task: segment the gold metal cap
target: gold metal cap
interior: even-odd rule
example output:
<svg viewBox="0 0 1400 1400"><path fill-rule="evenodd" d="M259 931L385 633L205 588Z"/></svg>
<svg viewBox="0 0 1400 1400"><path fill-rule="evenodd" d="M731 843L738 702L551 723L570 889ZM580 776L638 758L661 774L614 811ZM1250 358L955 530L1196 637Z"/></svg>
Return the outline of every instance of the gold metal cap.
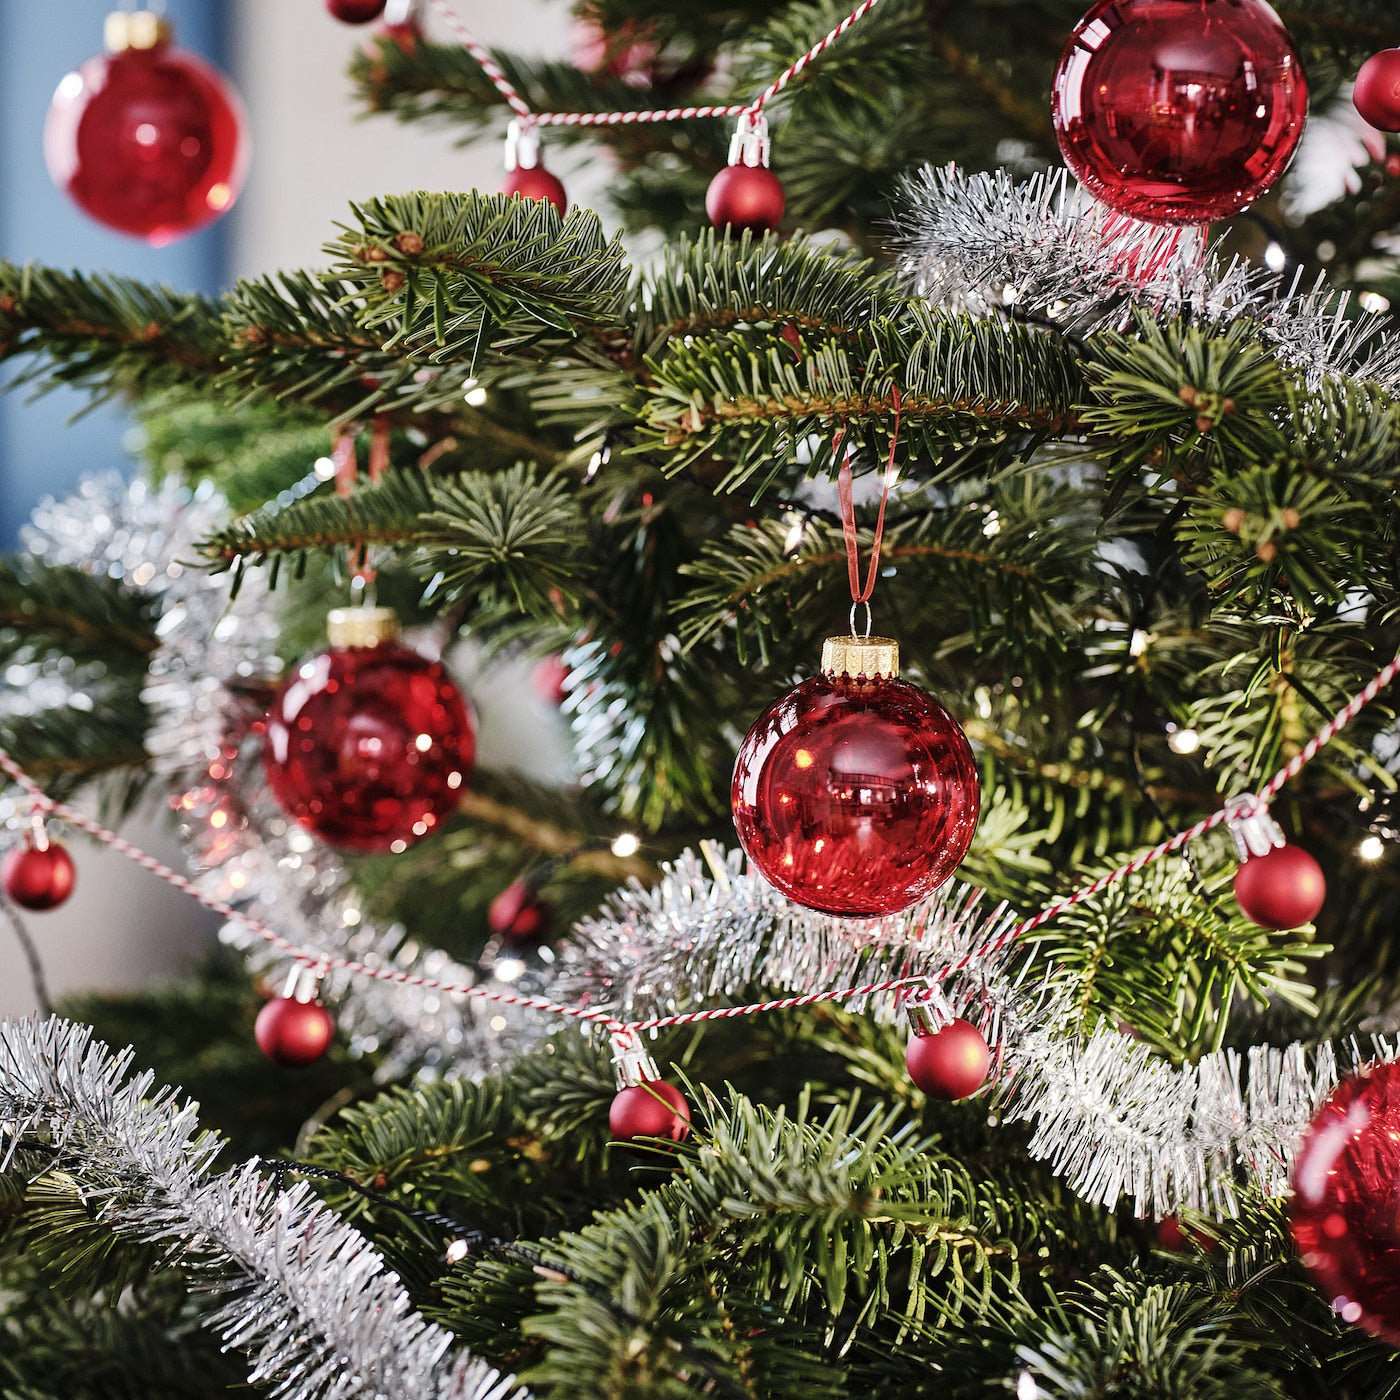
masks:
<svg viewBox="0 0 1400 1400"><path fill-rule="evenodd" d="M897 640L881 637L860 637L852 635L826 638L823 647L821 669L824 674L896 678L899 674L899 648Z"/></svg>
<svg viewBox="0 0 1400 1400"><path fill-rule="evenodd" d="M104 38L106 50L111 54L130 50L151 50L167 45L173 36L168 20L148 10L110 12L104 22Z"/></svg>
<svg viewBox="0 0 1400 1400"><path fill-rule="evenodd" d="M399 625L396 613L391 608L375 607L356 607L332 610L327 617L327 632L331 646L339 648L371 648L396 639L399 634Z"/></svg>

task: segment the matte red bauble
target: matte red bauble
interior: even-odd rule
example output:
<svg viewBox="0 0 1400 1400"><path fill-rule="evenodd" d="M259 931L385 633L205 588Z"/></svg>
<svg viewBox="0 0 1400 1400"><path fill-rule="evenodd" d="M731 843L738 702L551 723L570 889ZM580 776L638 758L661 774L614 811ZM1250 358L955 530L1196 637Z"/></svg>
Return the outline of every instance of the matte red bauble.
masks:
<svg viewBox="0 0 1400 1400"><path fill-rule="evenodd" d="M780 698L757 719L739 749L731 795L735 825L742 847L768 882L798 904L842 917L872 917L903 911L949 879L968 849L979 811L979 783L972 752L958 723L926 692L897 678L897 645L887 639L833 638L825 644L821 674Z"/></svg>
<svg viewBox="0 0 1400 1400"><path fill-rule="evenodd" d="M267 1002L259 1012L255 1025L255 1037L260 1050L273 1062L286 1068L302 1068L314 1062L324 1054L334 1036L335 1024L328 1010L317 1001L304 1002L288 997L277 997Z"/></svg>
<svg viewBox="0 0 1400 1400"><path fill-rule="evenodd" d="M690 1111L687 1101L679 1089L664 1080L650 1080L621 1089L612 1102L609 1113L609 1127L614 1140L625 1142L640 1138L656 1138L678 1143L685 1140L690 1130Z"/></svg>
<svg viewBox="0 0 1400 1400"><path fill-rule="evenodd" d="M986 1081L991 1055L985 1039L977 1028L963 1018L956 1018L940 1030L930 1034L914 1034L906 1050L907 1069L914 1084L930 1097L950 1101L960 1100L976 1092Z"/></svg>
<svg viewBox="0 0 1400 1400"><path fill-rule="evenodd" d="M7 852L0 867L0 880L8 896L15 904L35 912L47 911L64 903L72 892L75 882L75 866L69 853L61 843L51 840L42 848L36 846L31 838L26 837L25 841Z"/></svg>
<svg viewBox="0 0 1400 1400"><path fill-rule="evenodd" d="M517 941L541 940L548 932L552 914L550 907L525 880L518 880L507 886L488 906L487 922L491 931L505 938Z"/></svg>
<svg viewBox="0 0 1400 1400"><path fill-rule="evenodd" d="M111 228L161 246L203 227L231 209L245 178L249 149L245 118L236 92L218 71L192 54L171 47L169 28L146 10L109 16L109 46L116 51L91 58L61 80L52 100L44 128L44 154L51 180L93 218Z"/></svg>
<svg viewBox="0 0 1400 1400"><path fill-rule="evenodd" d="M1317 1114L1307 1132L1294 1168L1291 1225L1302 1263L1341 1318L1400 1346L1400 1063L1380 1063L1345 1080Z"/></svg>
<svg viewBox="0 0 1400 1400"><path fill-rule="evenodd" d="M509 196L517 196L527 199L539 199L548 200L562 216L567 210L567 196L561 181L540 165L508 171L500 193Z"/></svg>
<svg viewBox="0 0 1400 1400"><path fill-rule="evenodd" d="M552 705L561 705L567 696L567 681L570 671L559 656L551 655L540 659L531 672L531 686L536 696Z"/></svg>
<svg viewBox="0 0 1400 1400"><path fill-rule="evenodd" d="M346 609L330 615L331 649L304 660L281 686L267 714L263 756L265 773L274 796L288 815L331 845L363 850L401 850L427 834L455 810L473 765L475 730L461 695L441 666L390 640L396 631L392 612L386 609Z"/></svg>
<svg viewBox="0 0 1400 1400"><path fill-rule="evenodd" d="M1307 113L1307 84L1297 51L1276 13L1262 0L1099 0L1080 22L1064 50L1054 77L1052 115L1061 150L1072 172L1097 199L1117 211L1148 222L1171 224L1204 223L1229 217L1255 202L1282 174L1298 145Z"/></svg>
<svg viewBox="0 0 1400 1400"><path fill-rule="evenodd" d="M1400 47L1379 51L1364 63L1358 73L1353 90L1353 102L1358 112L1370 125L1384 131L1400 132Z"/></svg>
<svg viewBox="0 0 1400 1400"><path fill-rule="evenodd" d="M782 218L785 207L785 193L779 180L768 167L740 164L727 166L716 175L708 188L706 199L706 211L715 228L731 227L737 232L748 229L758 232L776 229Z"/></svg>
<svg viewBox="0 0 1400 1400"><path fill-rule="evenodd" d="M348 24L366 24L379 17L385 9L386 0L325 0L326 9L334 18Z"/></svg>
<svg viewBox="0 0 1400 1400"><path fill-rule="evenodd" d="M1294 928L1311 922L1322 908L1326 895L1325 877L1319 864L1310 854L1296 846L1286 845L1272 849L1264 855L1251 856L1240 865L1233 882L1234 892L1241 911L1252 921L1264 928L1279 930Z"/></svg>

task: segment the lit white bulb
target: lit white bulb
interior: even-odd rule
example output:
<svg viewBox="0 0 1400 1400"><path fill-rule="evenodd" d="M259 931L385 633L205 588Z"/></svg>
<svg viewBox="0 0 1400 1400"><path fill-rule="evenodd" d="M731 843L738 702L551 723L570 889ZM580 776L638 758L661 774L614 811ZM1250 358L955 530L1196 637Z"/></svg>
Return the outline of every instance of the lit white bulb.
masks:
<svg viewBox="0 0 1400 1400"><path fill-rule="evenodd" d="M1385 843L1381 837L1372 834L1365 837L1359 844L1357 851L1358 856L1363 860L1370 862L1378 861L1385 854Z"/></svg>
<svg viewBox="0 0 1400 1400"><path fill-rule="evenodd" d="M1175 753L1179 755L1188 755L1197 751L1201 744L1201 736L1196 729L1188 727L1181 727L1169 732L1167 739L1168 747Z"/></svg>
<svg viewBox="0 0 1400 1400"><path fill-rule="evenodd" d="M641 845L640 839L634 834L629 832L624 832L616 837L611 844L611 850L614 855L620 858L628 858L637 854Z"/></svg>

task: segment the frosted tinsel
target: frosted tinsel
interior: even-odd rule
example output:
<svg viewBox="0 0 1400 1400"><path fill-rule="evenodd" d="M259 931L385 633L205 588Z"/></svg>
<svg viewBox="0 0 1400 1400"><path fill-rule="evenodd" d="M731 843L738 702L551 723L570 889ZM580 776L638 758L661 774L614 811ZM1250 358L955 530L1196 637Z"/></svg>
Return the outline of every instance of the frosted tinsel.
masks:
<svg viewBox="0 0 1400 1400"><path fill-rule="evenodd" d="M1107 210L1076 189L1064 169L1017 184L1004 170L966 175L952 167L926 168L903 182L903 268L921 295L981 315L1006 307L1083 332L1121 322L1126 308L1137 307L1158 318L1183 315L1218 326L1245 317L1255 324L1260 340L1285 364L1300 371L1313 391L1339 376L1365 378L1392 392L1400 391L1400 341L1383 331L1379 318L1347 316L1347 298L1329 290L1321 279L1308 289L1219 253L1219 245L1203 246L1198 231L1144 224Z"/></svg>
<svg viewBox="0 0 1400 1400"><path fill-rule="evenodd" d="M397 1277L362 1235L316 1198L304 1182L280 1192L256 1159L223 1174L210 1171L222 1140L198 1128L195 1107L168 1088L155 1089L150 1072L130 1075L132 1051L113 1054L84 1027L55 1018L0 1022L0 1171L42 1156L75 1185L100 1221L122 1237L163 1244L171 1258L200 1285L222 1300L202 1321L252 1358L249 1380L288 1400L372 1400L410 1396L417 1400L525 1400L514 1380L454 1346L454 1335L417 1314Z"/></svg>
<svg viewBox="0 0 1400 1400"><path fill-rule="evenodd" d="M1001 1055L998 1097L1003 1115L1032 1124L1031 1154L1049 1163L1079 1195L1111 1207L1126 1197L1141 1215L1163 1215L1188 1207L1221 1216L1234 1213L1242 1179L1275 1196L1286 1190L1292 1157L1308 1123L1339 1080L1332 1049L1254 1047L1243 1058L1233 1050L1205 1055L1194 1064L1175 1068L1134 1037L1103 1025L1084 1037L1075 1008L1055 987L1051 968L1038 981L1020 944L997 947L1016 920L1003 906L983 910L979 891L955 881L904 913L859 925L794 906L743 865L743 855L706 846L704 859L687 851L651 890L634 883L615 893L597 917L581 922L565 955L563 991L625 1018L682 1013L757 995L808 994L908 978L935 978L957 1012L972 1014ZM873 995L872 1013L889 1020L897 1013L898 992ZM1392 1058L1395 1048L1376 1040L1368 1058Z"/></svg>

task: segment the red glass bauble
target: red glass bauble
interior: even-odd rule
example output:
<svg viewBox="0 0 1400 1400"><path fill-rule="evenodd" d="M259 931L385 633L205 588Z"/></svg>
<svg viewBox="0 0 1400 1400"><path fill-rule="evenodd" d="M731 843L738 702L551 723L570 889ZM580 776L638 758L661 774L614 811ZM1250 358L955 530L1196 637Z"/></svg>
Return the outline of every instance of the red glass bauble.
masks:
<svg viewBox="0 0 1400 1400"><path fill-rule="evenodd" d="M1400 132L1400 47L1380 51L1367 60L1359 70L1353 89L1353 102L1358 112L1370 125L1384 131Z"/></svg>
<svg viewBox="0 0 1400 1400"><path fill-rule="evenodd" d="M264 1055L278 1065L289 1068L300 1068L312 1064L324 1054L334 1036L335 1023L327 1009L318 1002L302 1002L289 997L277 997L267 1002L259 1012L255 1025L255 1039Z"/></svg>
<svg viewBox="0 0 1400 1400"><path fill-rule="evenodd" d="M712 180L706 195L706 211L713 225L720 230L728 226L737 232L748 229L758 232L776 229L782 218L785 207L785 195L782 184L768 167L740 165L725 166Z"/></svg>
<svg viewBox="0 0 1400 1400"><path fill-rule="evenodd" d="M334 18L348 24L365 24L379 17L386 7L386 0L325 0L326 9Z"/></svg>
<svg viewBox="0 0 1400 1400"><path fill-rule="evenodd" d="M562 704L567 695L567 679L570 673L569 669L558 656L551 655L540 659L532 670L531 685L534 692L540 699L557 706Z"/></svg>
<svg viewBox="0 0 1400 1400"><path fill-rule="evenodd" d="M35 912L50 910L64 903L72 892L75 882L75 865L66 848L61 843L50 840L45 848L37 848L27 837L24 843L9 850L0 864L0 881L10 899L19 906Z"/></svg>
<svg viewBox="0 0 1400 1400"><path fill-rule="evenodd" d="M1291 1224L1302 1262L1340 1317L1400 1347L1400 1063L1381 1063L1345 1080L1317 1114L1306 1135L1294 1168Z"/></svg>
<svg viewBox="0 0 1400 1400"><path fill-rule="evenodd" d="M1325 877L1319 864L1310 854L1296 846L1285 845L1273 849L1261 856L1251 856L1240 865L1233 882L1236 900L1245 916L1262 927L1276 930L1291 929L1311 922L1322 908L1326 895Z"/></svg>
<svg viewBox="0 0 1400 1400"><path fill-rule="evenodd" d="M514 941L529 941L541 939L548 933L552 912L549 906L525 880L517 880L508 886L492 901L488 909L487 922L492 932Z"/></svg>
<svg viewBox="0 0 1400 1400"><path fill-rule="evenodd" d="M1299 142L1307 112L1307 83L1297 52L1278 16L1263 0L1099 0L1078 24L1062 55L1054 77L1052 114L1061 150L1072 172L1094 196L1113 209L1144 221L1167 224L1204 223L1229 217L1253 203L1282 174Z"/></svg>
<svg viewBox="0 0 1400 1400"><path fill-rule="evenodd" d="M131 48L91 58L61 80L51 102L44 129L44 155L52 181L100 224L160 246L186 235L217 219L233 205L245 177L250 150L240 98L220 72L192 54L171 47L167 42L148 49Z"/></svg>
<svg viewBox="0 0 1400 1400"><path fill-rule="evenodd" d="M1184 1226L1176 1215L1166 1215L1158 1221L1155 1233L1156 1243L1160 1248L1178 1253L1190 1253L1196 1250L1214 1254L1219 1248L1218 1242L1206 1231L1194 1225Z"/></svg>
<svg viewBox="0 0 1400 1400"><path fill-rule="evenodd" d="M562 216L567 210L567 196L561 181L540 165L508 171L500 193L509 196L517 196L527 199L539 199L548 200Z"/></svg>
<svg viewBox="0 0 1400 1400"><path fill-rule="evenodd" d="M455 809L474 762L475 730L461 695L441 666L394 642L376 646L334 648L304 660L278 690L267 716L263 766L272 792L287 814L328 843L359 850L401 850L430 832Z"/></svg>
<svg viewBox="0 0 1400 1400"><path fill-rule="evenodd" d="M777 701L757 719L739 749L731 793L735 825L741 845L768 882L798 904L842 917L874 917L904 910L950 878L969 847L979 810L979 783L971 749L959 725L929 694L894 677L867 678L828 674L806 681Z"/></svg>
<svg viewBox="0 0 1400 1400"><path fill-rule="evenodd" d="M690 1130L690 1111L687 1101L679 1089L664 1080L651 1080L621 1089L612 1102L609 1113L609 1128L614 1140L625 1142L640 1138L663 1139L678 1143L685 1140Z"/></svg>
<svg viewBox="0 0 1400 1400"><path fill-rule="evenodd" d="M931 1034L915 1034L910 1040L906 1053L906 1065L912 1081L926 1094L937 1099L953 1101L965 1098L976 1092L986 1081L991 1056L986 1040L977 1028L963 1018L956 1018L940 1030Z"/></svg>

